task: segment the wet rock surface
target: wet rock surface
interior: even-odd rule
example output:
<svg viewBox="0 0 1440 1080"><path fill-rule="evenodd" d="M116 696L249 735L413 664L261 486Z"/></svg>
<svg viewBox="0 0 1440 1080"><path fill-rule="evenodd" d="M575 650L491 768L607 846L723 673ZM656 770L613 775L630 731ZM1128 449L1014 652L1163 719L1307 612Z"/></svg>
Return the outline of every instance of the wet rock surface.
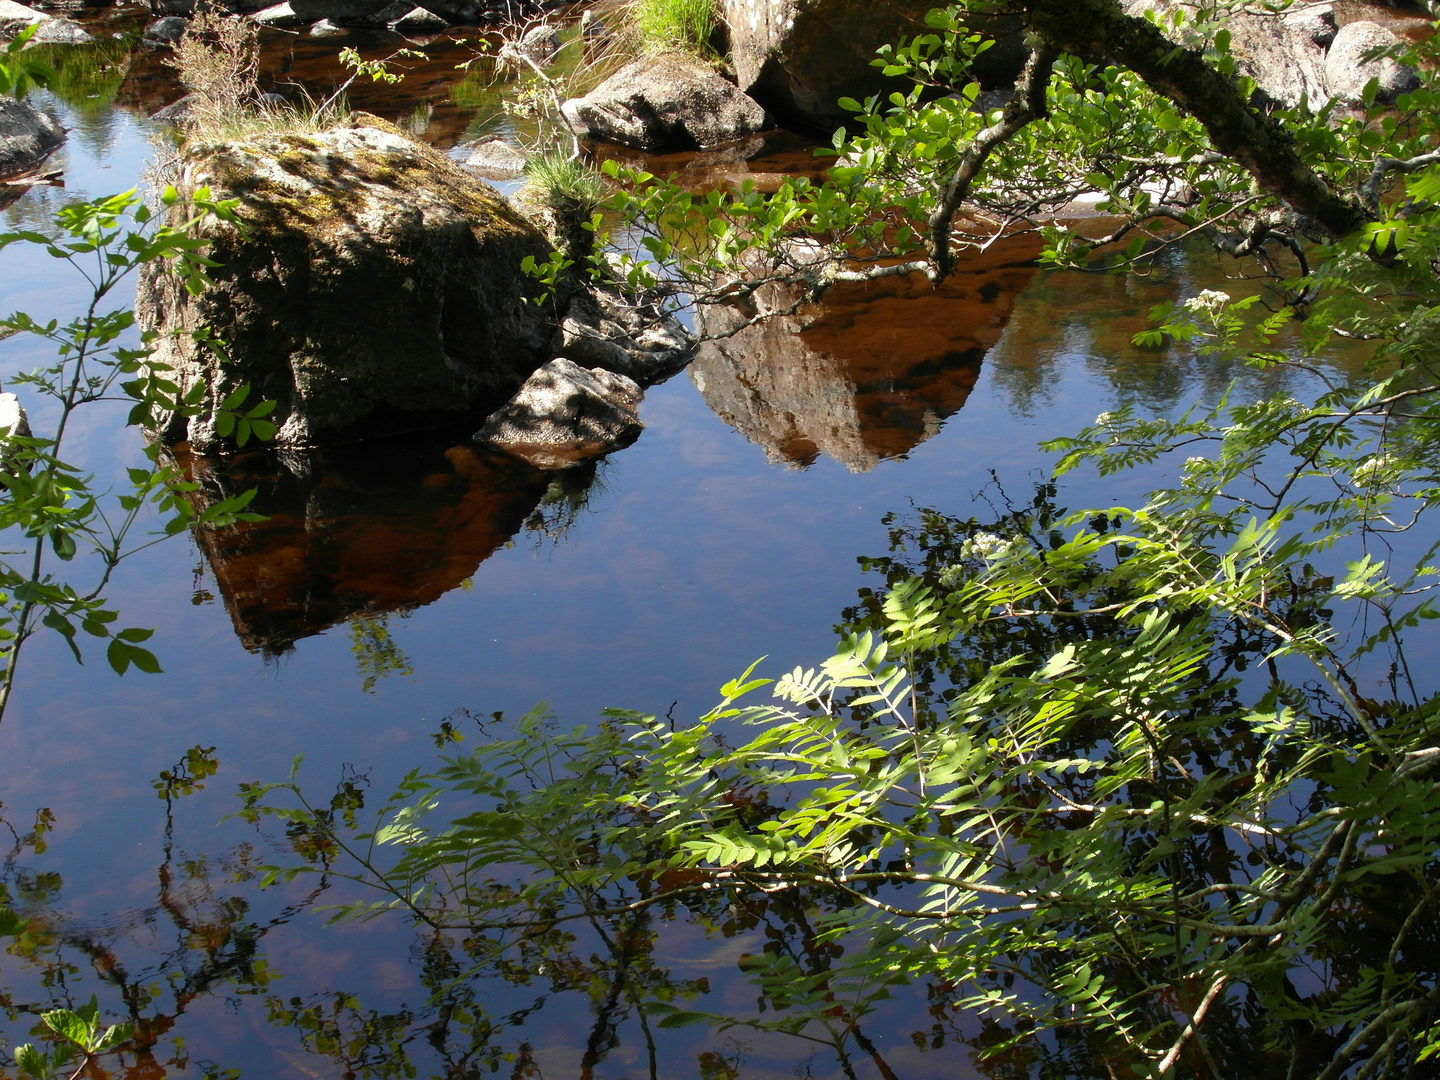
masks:
<svg viewBox="0 0 1440 1080"><path fill-rule="evenodd" d="M182 161L177 185L183 192L208 184L216 197L238 197L247 232L219 226L214 233L215 285L196 298L164 270L151 270L141 283L136 308L143 325L168 333L158 352L187 387L203 377L211 388L204 415L173 421L165 434L205 453L222 449L213 414L215 403L244 383L256 397L276 400L277 447L312 447L434 428L487 414L548 359L555 326L542 305L523 302L531 281L517 271L524 257L548 258L549 246L543 235L489 187L434 150L419 145L385 122L361 115L351 125L315 135L268 135L243 143L192 150ZM206 326L227 342L229 361L222 363L187 335Z"/></svg>
<svg viewBox="0 0 1440 1080"><path fill-rule="evenodd" d="M489 417L475 439L501 449L543 470L564 469L632 444L644 428L636 411L644 392L631 378L600 368L586 368L565 358L557 358L534 372L511 401Z"/></svg>
<svg viewBox="0 0 1440 1080"><path fill-rule="evenodd" d="M709 147L765 129L769 124L765 110L707 65L679 56L663 56L639 60L621 69L585 96L565 102L562 111L571 128L583 137L655 152Z"/></svg>
<svg viewBox="0 0 1440 1080"><path fill-rule="evenodd" d="M65 132L50 117L26 102L20 102L8 97L0 96L0 179L11 179L35 172L65 140Z"/></svg>

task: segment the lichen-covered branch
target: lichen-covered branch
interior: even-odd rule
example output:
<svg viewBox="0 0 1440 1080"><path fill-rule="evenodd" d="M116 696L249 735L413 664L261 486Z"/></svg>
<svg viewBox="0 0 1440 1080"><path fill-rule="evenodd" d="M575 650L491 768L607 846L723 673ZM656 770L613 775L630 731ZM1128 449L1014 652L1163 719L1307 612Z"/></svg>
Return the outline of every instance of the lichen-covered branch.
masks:
<svg viewBox="0 0 1440 1080"><path fill-rule="evenodd" d="M1203 125L1214 147L1247 170L1263 190L1279 198L1338 238L1361 230L1373 217L1364 204L1335 190L1304 160L1293 138L1280 121L1252 107L1233 78L1217 70L1199 50L1179 46L1146 19L1124 14L1118 0L1022 0L1016 5L1029 28L1062 49L1094 63L1115 64L1134 72L1154 91L1172 101Z"/></svg>

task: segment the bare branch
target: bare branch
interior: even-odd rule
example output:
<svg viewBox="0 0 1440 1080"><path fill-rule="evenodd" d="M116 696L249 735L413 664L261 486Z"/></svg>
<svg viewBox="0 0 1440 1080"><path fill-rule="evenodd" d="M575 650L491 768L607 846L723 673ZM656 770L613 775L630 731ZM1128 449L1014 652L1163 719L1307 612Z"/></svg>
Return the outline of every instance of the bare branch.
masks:
<svg viewBox="0 0 1440 1080"><path fill-rule="evenodd" d="M942 282L953 272L953 257L950 249L952 224L955 216L984 164L994 150L1017 134L1032 121L1047 116L1046 93L1052 69L1059 52L1048 43L1032 51L1021 77L1019 90L1006 107L999 120L977 134L965 151L941 194L940 201L927 221L931 262L930 276L935 284Z"/></svg>

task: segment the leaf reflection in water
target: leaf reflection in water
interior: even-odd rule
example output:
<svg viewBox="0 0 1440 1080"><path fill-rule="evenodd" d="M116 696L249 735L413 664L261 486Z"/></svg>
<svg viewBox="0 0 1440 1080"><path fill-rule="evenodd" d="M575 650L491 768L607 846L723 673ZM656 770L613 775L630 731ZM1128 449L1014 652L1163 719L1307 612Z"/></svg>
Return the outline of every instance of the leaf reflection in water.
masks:
<svg viewBox="0 0 1440 1080"><path fill-rule="evenodd" d="M0 1003L11 1021L31 1019L30 1036L54 1037L33 1021L51 1008L72 1008L95 994L108 1024L118 1017L133 1025L133 1036L117 1051L104 1056L109 1073L139 1080L186 1072L191 1063L181 1022L189 1010L215 995L260 995L268 992L277 976L262 951L263 940L313 906L330 885L323 876L269 915L259 915L253 895L258 859L254 845L243 844L218 857L188 855L175 842L177 801L202 789L220 768L212 747L195 746L152 784L164 804L163 857L155 872L155 902L89 918L67 912L63 898L64 881L59 873L34 869L29 861L46 853L46 835L57 825L49 810L38 810L33 827L23 831L7 818L0 820L11 841L0 865L0 907L11 907L25 920L5 952L12 961L0 986ZM201 1066L206 1076L219 1076L218 1067Z"/></svg>

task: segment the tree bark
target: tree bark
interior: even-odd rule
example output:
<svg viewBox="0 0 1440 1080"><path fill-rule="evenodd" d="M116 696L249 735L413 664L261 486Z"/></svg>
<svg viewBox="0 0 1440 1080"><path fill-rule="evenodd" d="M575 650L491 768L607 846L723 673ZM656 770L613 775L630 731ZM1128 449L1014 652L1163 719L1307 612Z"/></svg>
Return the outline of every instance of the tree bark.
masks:
<svg viewBox="0 0 1440 1080"><path fill-rule="evenodd" d="M1300 156L1293 137L1279 121L1250 106L1234 79L1215 70L1198 50L1179 47L1153 24L1140 17L1125 15L1118 0L1018 0L1014 7L1029 29L1062 50L1097 64L1112 64L1133 71L1150 89L1175 103L1204 126L1215 149L1236 161L1252 175L1263 190L1278 197L1338 238L1359 231L1374 218L1362 202L1337 192Z"/></svg>

